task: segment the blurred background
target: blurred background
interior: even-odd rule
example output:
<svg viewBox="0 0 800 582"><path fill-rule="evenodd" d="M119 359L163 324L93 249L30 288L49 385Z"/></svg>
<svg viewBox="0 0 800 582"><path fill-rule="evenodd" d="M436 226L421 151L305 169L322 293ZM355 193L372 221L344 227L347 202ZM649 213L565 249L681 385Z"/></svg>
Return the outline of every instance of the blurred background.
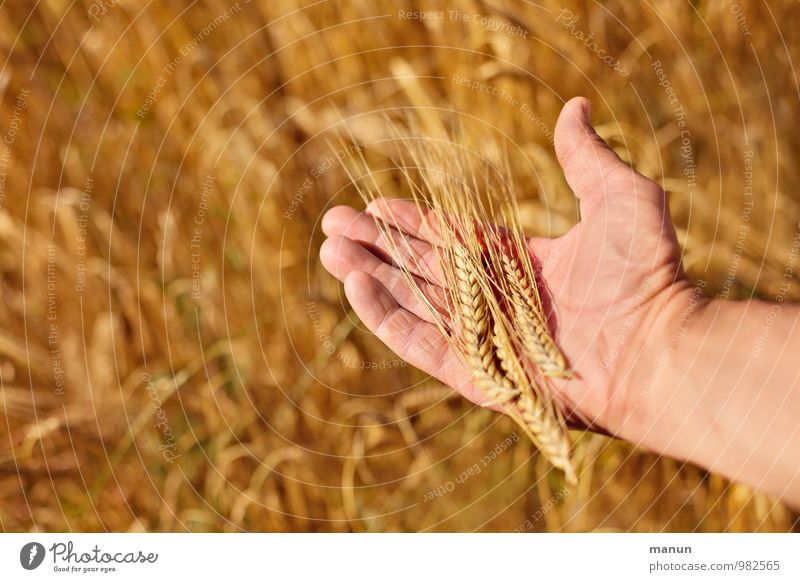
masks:
<svg viewBox="0 0 800 582"><path fill-rule="evenodd" d="M735 298L800 299L799 270L787 270L800 216L798 45L797 3L786 1L551 2L454 0L443 2L227 0L137 2L129 0L11 0L0 5L0 385L0 526L7 531L795 531L798 517L774 500L700 470L599 435L574 433L580 484L568 487L505 418L476 408L389 353L354 317L338 284L317 262L321 214L333 204L361 204L340 163L360 151L376 170L390 166L382 120L408 108L485 125L508 152L525 225L533 235L561 235L580 218L554 157L551 134L562 103L576 94L591 98L598 131L636 168L664 184L691 278L706 280L708 293ZM403 195L401 180L380 171L376 177L386 195Z"/></svg>

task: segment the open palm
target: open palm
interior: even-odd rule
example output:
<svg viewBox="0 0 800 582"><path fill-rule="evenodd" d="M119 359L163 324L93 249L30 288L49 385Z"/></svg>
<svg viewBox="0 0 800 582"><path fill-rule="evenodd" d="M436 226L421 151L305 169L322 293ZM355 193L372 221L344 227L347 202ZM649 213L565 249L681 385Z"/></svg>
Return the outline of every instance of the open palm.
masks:
<svg viewBox="0 0 800 582"><path fill-rule="evenodd" d="M692 292L680 268L679 250L661 187L624 164L590 126L588 100L575 97L564 106L555 131L555 150L569 185L580 200L581 222L559 239L529 239L530 250L541 271L557 341L576 374L573 378L555 382L556 395L566 412L633 441L641 434L648 412L658 408L659 395L646 392L647 376L652 373L660 348L667 345L669 334ZM331 209L323 219L323 229L328 238L319 252L325 268L345 283L345 293L362 322L402 358L454 388L479 405L485 399L471 381L467 368L432 322L428 310L411 289L402 273L388 258L391 254L375 220L382 218L396 227L392 234L405 242L395 246L410 254L404 261L419 278L420 286L434 303L445 300L436 250L439 238L413 202L389 200L371 204L363 214L345 205Z"/></svg>

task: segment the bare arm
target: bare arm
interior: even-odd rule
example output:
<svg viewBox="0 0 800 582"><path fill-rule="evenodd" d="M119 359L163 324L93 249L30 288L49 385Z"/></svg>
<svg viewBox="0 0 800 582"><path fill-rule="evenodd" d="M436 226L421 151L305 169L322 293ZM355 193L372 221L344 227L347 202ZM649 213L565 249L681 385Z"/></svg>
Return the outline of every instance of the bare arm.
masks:
<svg viewBox="0 0 800 582"><path fill-rule="evenodd" d="M770 493L795 506L800 506L800 305L779 302L710 300L703 302L692 315L687 301L685 310L677 310L670 326L635 372L639 392L632 388L628 398L644 402L646 420L639 429L642 444L667 455L693 462L710 470Z"/></svg>

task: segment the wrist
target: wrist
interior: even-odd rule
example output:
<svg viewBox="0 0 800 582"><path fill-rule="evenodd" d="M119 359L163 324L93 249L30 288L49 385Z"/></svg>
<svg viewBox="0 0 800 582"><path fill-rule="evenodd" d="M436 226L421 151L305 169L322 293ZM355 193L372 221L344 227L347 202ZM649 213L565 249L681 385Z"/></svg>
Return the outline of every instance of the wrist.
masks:
<svg viewBox="0 0 800 582"><path fill-rule="evenodd" d="M642 305L640 323L631 343L630 359L624 372L625 380L620 382L624 396L624 412L619 421L619 433L623 438L661 453L670 454L672 447L678 445L675 439L680 427L687 422L687 407L692 405L690 393L679 388L696 350L691 347L702 334L703 322L710 301L703 293L704 284L693 285L687 280L681 280L655 295Z"/></svg>

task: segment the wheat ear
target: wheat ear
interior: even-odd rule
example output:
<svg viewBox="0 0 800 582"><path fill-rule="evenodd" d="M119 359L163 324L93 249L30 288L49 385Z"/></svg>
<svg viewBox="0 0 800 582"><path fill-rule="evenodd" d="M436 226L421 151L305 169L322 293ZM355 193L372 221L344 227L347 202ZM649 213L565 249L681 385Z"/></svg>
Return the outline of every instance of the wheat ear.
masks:
<svg viewBox="0 0 800 582"><path fill-rule="evenodd" d="M464 353L475 384L488 398L484 406L502 405L511 402L519 395L520 391L498 367L490 331L490 323L491 317L486 299L474 268L469 259L466 249L455 243L453 251L455 283Z"/></svg>
<svg viewBox="0 0 800 582"><path fill-rule="evenodd" d="M567 481L574 484L578 481L570 457L570 442L565 429L558 421L556 416L531 392L523 391L515 406L520 416L519 420L514 414L510 415L525 429L526 427L533 441L552 464L563 471Z"/></svg>
<svg viewBox="0 0 800 582"><path fill-rule="evenodd" d="M543 396L534 390L522 363L507 332L500 321L495 321L494 327L493 340L501 368L512 382L521 389L518 398L506 411L528 435L548 461L554 466L562 470L570 483L576 482L575 472L570 459L570 440L557 414L542 401Z"/></svg>
<svg viewBox="0 0 800 582"><path fill-rule="evenodd" d="M510 290L510 298L513 309L513 317L520 329L520 336L528 355L545 376L568 378L573 375L566 362L565 358L552 337L541 312L540 300L529 279L516 257L501 251L501 261L504 274Z"/></svg>

